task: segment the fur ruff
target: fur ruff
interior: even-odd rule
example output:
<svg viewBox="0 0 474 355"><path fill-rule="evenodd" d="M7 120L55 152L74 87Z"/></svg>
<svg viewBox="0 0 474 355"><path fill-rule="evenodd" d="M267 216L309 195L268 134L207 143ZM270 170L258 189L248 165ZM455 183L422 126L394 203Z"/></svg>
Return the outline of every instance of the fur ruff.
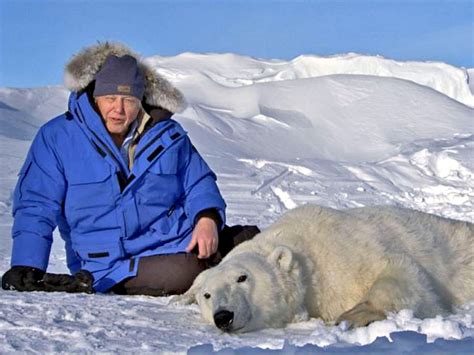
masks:
<svg viewBox="0 0 474 355"><path fill-rule="evenodd" d="M185 108L185 102L182 93L174 87L165 79L154 71L152 67L145 63L141 59L138 55L122 44L118 43L105 42L85 48L80 51L66 64L64 76L65 86L72 91L79 91L85 89L94 79L96 73L100 70L108 55L122 56L127 54L135 57L144 73L145 77L145 83L144 102L150 105L163 108L173 113L180 112Z"/></svg>

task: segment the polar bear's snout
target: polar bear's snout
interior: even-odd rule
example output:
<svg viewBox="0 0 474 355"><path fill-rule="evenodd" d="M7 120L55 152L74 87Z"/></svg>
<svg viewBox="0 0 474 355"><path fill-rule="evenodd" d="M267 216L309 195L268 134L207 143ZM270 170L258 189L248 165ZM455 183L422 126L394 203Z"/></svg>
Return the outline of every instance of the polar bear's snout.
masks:
<svg viewBox="0 0 474 355"><path fill-rule="evenodd" d="M222 331L227 332L233 332L240 331L249 325L251 318L251 308L246 295L234 290L229 294L225 294L222 292L218 292L205 302L200 303L201 310L204 310L203 314L207 314L208 321Z"/></svg>
<svg viewBox="0 0 474 355"><path fill-rule="evenodd" d="M230 311L224 310L220 310L214 314L214 322L217 327L222 330L227 332L231 330L232 329L232 325L234 318L234 313Z"/></svg>

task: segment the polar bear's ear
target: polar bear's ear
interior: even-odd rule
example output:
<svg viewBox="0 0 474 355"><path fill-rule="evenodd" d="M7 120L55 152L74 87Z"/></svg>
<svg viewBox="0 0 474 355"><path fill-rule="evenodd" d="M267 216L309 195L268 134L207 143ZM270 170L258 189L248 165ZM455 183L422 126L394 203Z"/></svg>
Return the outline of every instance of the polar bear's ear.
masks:
<svg viewBox="0 0 474 355"><path fill-rule="evenodd" d="M288 248L284 246L277 246L268 257L268 261L272 264L275 265L281 269L285 271L290 271L293 265L294 260L293 259L293 255L292 251Z"/></svg>

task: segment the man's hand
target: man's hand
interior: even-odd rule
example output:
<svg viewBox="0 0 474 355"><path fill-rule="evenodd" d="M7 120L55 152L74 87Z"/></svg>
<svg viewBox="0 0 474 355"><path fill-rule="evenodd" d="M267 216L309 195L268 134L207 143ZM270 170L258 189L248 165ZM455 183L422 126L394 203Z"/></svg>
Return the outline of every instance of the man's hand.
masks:
<svg viewBox="0 0 474 355"><path fill-rule="evenodd" d="M2 276L2 288L5 290L30 291L42 291L43 289L41 282L45 272L37 268L24 266L14 266Z"/></svg>
<svg viewBox="0 0 474 355"><path fill-rule="evenodd" d="M74 276L66 274L58 274L46 273L42 281L43 290L49 292L57 292L80 293L86 293L90 294L94 293L93 284L94 280L93 276L89 271L85 270L79 270Z"/></svg>
<svg viewBox="0 0 474 355"><path fill-rule="evenodd" d="M94 293L93 284L94 279L91 273L86 270L80 270L73 276L66 274L56 274L46 273L38 268L23 266L14 266L4 274L2 278L2 288L5 290L28 291L64 292L75 293Z"/></svg>
<svg viewBox="0 0 474 355"><path fill-rule="evenodd" d="M191 252L197 244L199 252L198 257L200 259L207 259L212 255L217 252L218 242L218 231L216 223L213 218L208 217L204 216L199 218L196 224L192 233L192 238L186 250L187 252Z"/></svg>

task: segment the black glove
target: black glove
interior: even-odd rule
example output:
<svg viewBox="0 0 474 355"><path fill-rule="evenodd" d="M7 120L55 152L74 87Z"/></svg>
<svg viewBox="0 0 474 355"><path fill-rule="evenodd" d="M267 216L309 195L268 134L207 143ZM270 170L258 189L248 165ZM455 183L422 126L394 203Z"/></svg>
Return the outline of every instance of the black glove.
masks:
<svg viewBox="0 0 474 355"><path fill-rule="evenodd" d="M94 293L93 284L94 279L91 273L86 270L81 270L73 276L66 274L56 274L46 273L39 269L33 267L19 266L14 266L3 275L2 280L2 288L6 290L29 291L63 292L78 293Z"/></svg>
<svg viewBox="0 0 474 355"><path fill-rule="evenodd" d="M86 293L90 294L94 293L93 284L94 279L92 274L86 270L80 270L73 276L66 274L58 274L46 273L43 278L40 282L43 288L43 291L52 292Z"/></svg>
<svg viewBox="0 0 474 355"><path fill-rule="evenodd" d="M43 288L40 282L44 276L45 272L37 268L25 266L14 266L4 274L2 278L2 288L5 290L30 291L42 291Z"/></svg>

